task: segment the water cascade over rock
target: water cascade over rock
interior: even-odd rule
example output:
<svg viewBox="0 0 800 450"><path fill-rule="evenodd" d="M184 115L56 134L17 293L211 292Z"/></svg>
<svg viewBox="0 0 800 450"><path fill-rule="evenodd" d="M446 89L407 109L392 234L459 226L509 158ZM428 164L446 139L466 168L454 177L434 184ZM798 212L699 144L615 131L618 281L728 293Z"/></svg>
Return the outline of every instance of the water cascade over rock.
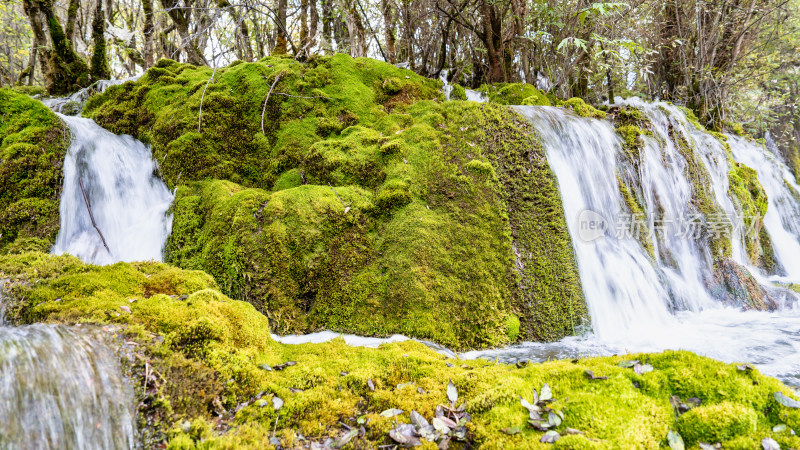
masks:
<svg viewBox="0 0 800 450"><path fill-rule="evenodd" d="M772 281L797 282L798 233L797 220L800 200L793 192L798 191L787 169L763 148L739 138L728 137L733 155L725 147L725 137L712 135L693 124L679 108L666 104L647 104L637 101L616 106L636 107L645 128L631 145L619 137L609 121L583 118L563 109L544 107L516 107L533 124L547 152L548 162L557 176L592 323L592 332L551 344L527 343L500 350L466 353L466 357L495 357L504 361L671 349L686 349L726 361L757 362L764 371L796 384L800 373L800 339L796 331L800 320L795 293ZM772 239L758 237L759 223L732 193L743 182L730 180L732 169L740 170L736 160L756 169L770 202L763 224ZM774 246L778 266L793 268L773 276L753 258L756 253L769 253Z"/></svg>
<svg viewBox="0 0 800 450"><path fill-rule="evenodd" d="M129 136L118 136L105 130L89 119L61 116L72 132L72 141L64 163L64 181L60 207L61 226L53 251L57 254L70 253L90 263L107 264L123 261L161 260L164 246L171 229L172 218L168 211L174 196L157 175L157 167L147 146Z"/></svg>
<svg viewBox="0 0 800 450"><path fill-rule="evenodd" d="M0 420L2 424L0 435L0 448L21 449L64 449L69 448L134 449L135 414L133 410L133 393L122 377L116 355L95 336L92 330L53 325L37 325L13 327L0 323Z"/></svg>

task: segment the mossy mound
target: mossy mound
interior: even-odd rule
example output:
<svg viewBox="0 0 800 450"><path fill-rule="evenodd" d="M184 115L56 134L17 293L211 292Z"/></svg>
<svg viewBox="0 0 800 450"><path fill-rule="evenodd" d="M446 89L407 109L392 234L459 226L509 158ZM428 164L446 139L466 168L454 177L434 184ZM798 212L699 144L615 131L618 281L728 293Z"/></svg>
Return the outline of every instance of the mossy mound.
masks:
<svg viewBox="0 0 800 450"><path fill-rule="evenodd" d="M439 83L387 64L340 54L300 63L288 58L267 58L257 63L235 63L212 76L212 70L163 60L138 81L114 87L87 102L87 114L114 132L131 134L150 143L167 183L178 188L172 234L167 244L166 260L183 268L204 270L214 276L226 295L249 302L269 317L274 330L283 333L328 329L377 336L401 333L461 349L497 346L519 339L554 340L570 334L587 316L556 182L531 126L502 106L443 101ZM530 97L536 88L509 84L503 92Z"/></svg>
<svg viewBox="0 0 800 450"><path fill-rule="evenodd" d="M575 113L581 117L601 119L606 118L606 113L593 107L580 98L576 97L560 102L556 105L572 109Z"/></svg>
<svg viewBox="0 0 800 450"><path fill-rule="evenodd" d="M524 83L500 83L489 85L482 85L478 90L488 97L490 102L505 105L521 105L544 106L551 106L551 103L545 93L532 85Z"/></svg>
<svg viewBox="0 0 800 450"><path fill-rule="evenodd" d="M799 445L798 439L774 426L800 427L800 413L776 402L774 392L795 395L781 383L754 370L721 363L686 352L608 357L530 364L521 368L491 362L449 359L412 340L370 348L351 348L339 339L324 344L282 345L269 338L268 320L247 303L230 300L219 292L208 275L155 263L117 264L105 267L85 265L73 257L30 253L0 257L0 277L14 280L7 290L8 317L18 323L37 321L56 323L93 322L119 334L123 347L136 349L128 363L140 403L140 428L153 446L166 439L170 448L274 448L273 434L286 449L342 438L348 430L364 428L345 448L373 447L393 444L388 432L415 411L430 420L438 405L451 406L446 389L451 379L468 419L462 445L490 448L550 448L539 441L543 433L527 425L528 413L520 402L520 396L532 402L532 391L548 384L555 400L549 406L565 414L556 448L662 448L669 430L678 430L688 443L705 442L720 443L758 442L767 435L790 447ZM698 398L700 405L680 415L669 400ZM653 368L637 372L621 361L634 359ZM401 410L394 419L380 413L393 408ZM272 406L275 396L284 402L279 412ZM566 428L578 429L582 434L566 435Z"/></svg>
<svg viewBox="0 0 800 450"><path fill-rule="evenodd" d="M183 182L213 178L229 180L248 187L271 188L281 175L297 166L313 143L339 134L349 126L370 126L404 105L423 99L441 99L440 81L423 78L407 70L366 58L353 59L343 53L330 57L315 57L304 65L290 58L270 57L256 63L237 63L217 70L212 81L212 69L162 60L137 81L109 88L106 92L90 99L84 114L116 134L129 134L152 145L154 156L158 159L164 179L172 188Z"/></svg>
<svg viewBox="0 0 800 450"><path fill-rule="evenodd" d="M68 148L69 136L64 123L40 102L20 93L0 88L0 253L6 252L6 247L17 239L39 239L53 243L59 227L58 207L61 185L63 159Z"/></svg>
<svg viewBox="0 0 800 450"><path fill-rule="evenodd" d="M191 183L178 189L174 210L173 232L167 246L166 260L185 268L202 269L213 275L228 295L250 302L267 315L278 333L315 331L322 328L378 336L402 333L459 348L496 346L516 339L552 340L570 334L587 316L556 183L528 123L498 106L455 102L442 103L419 102L401 114L392 114L371 129L355 125L338 136L315 142L303 156L301 165L281 176L271 191L244 187L225 181Z"/></svg>

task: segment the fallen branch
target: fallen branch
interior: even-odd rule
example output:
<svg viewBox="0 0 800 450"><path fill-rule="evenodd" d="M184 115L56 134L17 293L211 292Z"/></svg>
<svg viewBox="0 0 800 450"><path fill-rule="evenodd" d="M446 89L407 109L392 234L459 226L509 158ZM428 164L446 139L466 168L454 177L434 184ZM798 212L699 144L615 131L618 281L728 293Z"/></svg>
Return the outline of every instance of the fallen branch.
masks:
<svg viewBox="0 0 800 450"><path fill-rule="evenodd" d="M318 95L320 96L303 96L295 95L284 93L274 93L274 95L281 95L289 97L299 98L310 99L321 98L327 100L331 100L330 97L324 96Z"/></svg>
<svg viewBox="0 0 800 450"><path fill-rule="evenodd" d="M93 226L99 235L104 246L110 255L111 254L110 250L101 231L97 225L95 220L83 182L82 177L78 176L79 180L79 183L84 200L91 220Z"/></svg>
<svg viewBox="0 0 800 450"><path fill-rule="evenodd" d="M264 118L267 104L270 97L276 85L280 79L282 73L278 73L275 78L272 84L264 102L261 115L261 131L265 136L264 123Z"/></svg>

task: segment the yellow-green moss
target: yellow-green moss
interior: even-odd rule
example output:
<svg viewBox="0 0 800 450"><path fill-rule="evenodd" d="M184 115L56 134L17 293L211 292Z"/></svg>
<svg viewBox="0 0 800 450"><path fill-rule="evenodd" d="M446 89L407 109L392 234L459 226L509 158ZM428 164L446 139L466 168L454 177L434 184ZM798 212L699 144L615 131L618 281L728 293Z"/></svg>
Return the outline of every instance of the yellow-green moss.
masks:
<svg viewBox="0 0 800 450"><path fill-rule="evenodd" d="M582 117L602 119L606 118L606 113L597 109L586 103L580 98L574 97L560 103L559 106L571 108L576 114Z"/></svg>
<svg viewBox="0 0 800 450"><path fill-rule="evenodd" d="M64 124L40 102L13 90L0 89L0 252L17 239L41 239L48 242L54 242L59 226L58 207L63 159L67 149L69 137Z"/></svg>
<svg viewBox="0 0 800 450"><path fill-rule="evenodd" d="M341 423L355 428L362 416L366 434L352 445L366 447L390 444L387 433L395 420L379 415L389 407L403 410L396 420L407 423L412 409L430 419L437 405L447 403L446 387L451 379L471 418L466 436L472 445L487 448L551 448L538 442L542 434L527 425L527 411L520 405L519 396L530 399L533 391L548 382L556 401L552 406L565 411L564 426L584 431L585 435L562 438L555 448L627 448L633 443L642 448L662 448L669 430L678 429L689 444L715 438L729 443L758 442L767 435L789 444L797 439L770 431L778 423L800 428L800 414L775 402L774 392L795 395L774 378L682 351L529 364L522 369L492 362L451 360L414 341L383 345L378 348L351 348L340 339L323 344L283 345L270 340L267 319L247 303L233 301L218 292L207 276L157 263L118 264L106 267L89 266L72 257L28 253L0 258L0 277L16 280L7 293L10 318L18 322L94 322L120 328L149 366L151 391L138 390L143 407L159 422L139 424L147 430L160 426L165 434L151 433L153 445L168 436L171 448L268 448L273 429L284 447L299 446L300 435L319 443L345 434ZM676 419L669 397L699 398L703 405ZM617 364L630 358L648 362L655 370L640 375ZM149 284L164 292L146 293L149 279L173 280ZM264 369L289 361L297 362L281 371ZM272 406L273 395L285 402L278 414ZM512 436L500 430L520 426L521 432ZM144 381L144 362L141 372L133 371L139 385ZM591 380L586 374L587 369L606 380ZM169 296L170 292L185 292L186 297Z"/></svg>
<svg viewBox="0 0 800 450"><path fill-rule="evenodd" d="M490 102L505 105L523 105L552 106L546 94L532 85L524 83L500 83L489 85L483 85L478 89L488 97Z"/></svg>

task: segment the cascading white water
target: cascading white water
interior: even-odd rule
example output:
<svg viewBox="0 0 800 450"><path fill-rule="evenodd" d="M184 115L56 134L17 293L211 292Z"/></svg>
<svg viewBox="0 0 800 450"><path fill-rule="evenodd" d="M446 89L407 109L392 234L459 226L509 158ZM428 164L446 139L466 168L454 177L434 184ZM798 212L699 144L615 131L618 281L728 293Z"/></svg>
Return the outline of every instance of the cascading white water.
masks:
<svg viewBox="0 0 800 450"><path fill-rule="evenodd" d="M800 283L800 189L789 169L780 159L760 145L736 136L728 136L730 146L735 160L755 170L768 198L768 208L763 222L772 240L775 256L783 271L783 276L771 277L775 280L793 283Z"/></svg>
<svg viewBox="0 0 800 450"><path fill-rule="evenodd" d="M133 395L130 389L123 381L115 355L106 347L91 336L65 327L48 325L35 325L22 327L0 327L0 420L2 427L0 434L0 448L29 449L48 449L83 448L114 449L135 448L134 429Z"/></svg>
<svg viewBox="0 0 800 450"><path fill-rule="evenodd" d="M791 384L800 383L800 311L788 307L776 312L748 311L719 302L711 289L713 269L708 242L685 234L690 216L698 214L692 206L692 186L684 171L689 156L708 173L711 192L735 230L741 224L728 191L728 162L724 147L716 138L692 125L678 108L665 104L638 104L652 123L654 137L645 139L635 168L622 164L623 145L608 122L581 118L561 109L546 107L517 107L529 119L540 136L550 164L558 180L568 225L572 238L593 329L588 336L567 338L557 343L527 343L498 350L472 352L461 355L468 358L488 357L510 362L522 359L544 360L548 358L672 349L686 349L725 361L748 361ZM662 229L652 241L654 256L650 256L639 240L624 231L632 229L630 222L620 221L626 206L617 181L618 172L626 170L637 171L647 223L651 231L659 220ZM786 194L790 190L784 186L782 195L771 194L787 175L781 172L767 192L770 197L768 232L782 226L786 234L775 233L781 242L800 236L788 223L797 224L798 199ZM741 232L731 236L734 261L747 264ZM674 144L674 133L680 133L691 149L691 156L683 153ZM773 164L770 169L756 167L760 177L778 173ZM800 266L787 259L784 265ZM759 281L766 282L765 278L753 273ZM735 154L746 153L739 147Z"/></svg>
<svg viewBox="0 0 800 450"><path fill-rule="evenodd" d="M63 449L67 448L130 449L135 447L135 411L132 391L122 377L117 359L113 352L100 341L98 330L53 325L9 326L0 319L0 449ZM0 279L0 311L3 306L3 283Z"/></svg>
<svg viewBox="0 0 800 450"><path fill-rule="evenodd" d="M72 254L87 262L98 264L108 264L121 261L161 260L164 246L171 229L172 216L168 212L174 196L156 174L157 167L147 146L131 137L114 135L89 119L64 116L60 116L69 127L72 135L72 141L64 163L64 180L60 206L60 229L53 250L55 254Z"/></svg>

